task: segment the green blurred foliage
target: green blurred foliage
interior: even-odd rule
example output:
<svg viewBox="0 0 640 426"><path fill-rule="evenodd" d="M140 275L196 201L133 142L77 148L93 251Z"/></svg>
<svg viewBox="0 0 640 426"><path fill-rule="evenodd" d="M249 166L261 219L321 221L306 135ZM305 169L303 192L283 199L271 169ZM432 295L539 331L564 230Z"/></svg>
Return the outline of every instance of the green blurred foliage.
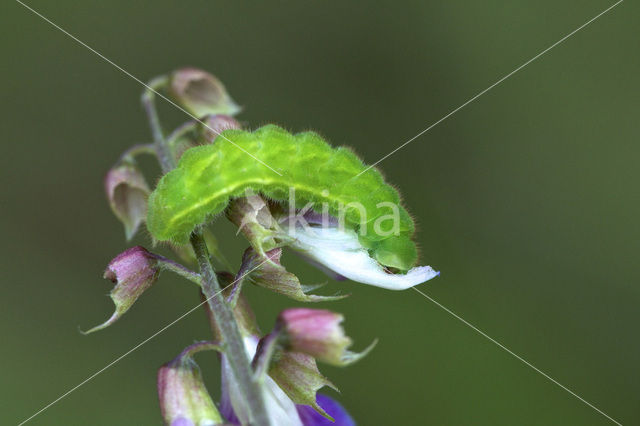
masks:
<svg viewBox="0 0 640 426"><path fill-rule="evenodd" d="M420 289L621 422L632 425L640 420L639 265L638 120L640 58L637 47L638 4L625 2L380 164L388 180L398 186L418 223L423 262L443 271L441 276ZM31 0L27 3L142 80L181 66L194 65L214 72L246 111L239 117L253 127L273 122L294 131L315 129L336 145L351 145L371 164L610 5L609 1L412 1L348 2L112 1ZM140 85L15 2L0 5L2 63L2 184L0 267L2 272L0 424L17 424L200 302L193 285L167 274L114 327L86 337L77 332L106 320L112 309L102 271L110 259L126 247L121 226L110 213L102 189L102 176L123 149L151 138L139 103ZM339 288L353 294L348 300L322 305L343 312L357 351L378 337L381 343L368 358L347 369L320 367L342 391L339 398L362 425L605 425L611 422L414 291L392 292L350 283L330 283L328 293ZM204 314L199 311L182 320L32 420L33 425L136 425L161 423L155 388L156 369L194 340L209 337ZM296 304L257 288L248 291L264 330L269 330L279 309ZM214 224L227 255L237 267L245 243L222 218ZM292 255L282 260L307 283L326 280L320 273L303 265ZM198 358L215 396L219 394L216 356L203 354ZM181 112L164 105L161 110L168 128L186 119ZM144 164L151 182L157 181L159 170L149 160ZM149 246L148 238L141 234L134 242Z"/></svg>

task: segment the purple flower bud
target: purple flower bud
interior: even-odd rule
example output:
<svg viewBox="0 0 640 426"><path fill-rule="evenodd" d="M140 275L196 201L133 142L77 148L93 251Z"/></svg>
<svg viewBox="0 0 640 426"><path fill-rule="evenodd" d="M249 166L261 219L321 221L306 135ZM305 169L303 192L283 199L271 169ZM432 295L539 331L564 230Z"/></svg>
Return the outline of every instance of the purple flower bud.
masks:
<svg viewBox="0 0 640 426"><path fill-rule="evenodd" d="M116 321L129 309L142 293L155 283L160 271L156 256L139 246L135 246L123 252L111 261L104 273L104 278L108 279L117 285L112 289L110 296L116 307L115 311L111 317L106 322L87 331L86 333L90 333L107 327Z"/></svg>
<svg viewBox="0 0 640 426"><path fill-rule="evenodd" d="M104 178L105 191L111 208L116 217L124 224L126 237L129 241L136 232L140 224L145 220L147 211L147 198L150 192L149 188L141 172L134 166L130 164L122 164L111 169Z"/></svg>
<svg viewBox="0 0 640 426"><path fill-rule="evenodd" d="M201 134L203 139L202 143L212 143L223 131L233 129L240 129L241 125L235 119L228 115L220 114L210 115L204 118L202 123L200 123L201 129Z"/></svg>
<svg viewBox="0 0 640 426"><path fill-rule="evenodd" d="M158 372L158 392L161 411L166 425L175 426L209 426L224 424L223 420L208 392L203 381L198 365L192 360L192 355L201 350L218 349L212 342L200 342L186 348L178 357L161 367Z"/></svg>
<svg viewBox="0 0 640 426"><path fill-rule="evenodd" d="M239 112L240 108L231 98L226 91L225 87L215 76L202 70L191 68L183 68L174 72L171 76L169 89L171 94L178 102L184 108L197 117L202 117L208 114L224 114L233 115Z"/></svg>
<svg viewBox="0 0 640 426"><path fill-rule="evenodd" d="M343 315L326 310L302 308L292 308L282 311L278 318L277 326L284 334L284 340L288 350L295 352L301 352L312 356L317 359L333 365L343 366L355 362L367 354L372 349L376 341L361 353L356 353L346 350L352 343L350 338L344 335L344 331L340 324L343 320Z"/></svg>

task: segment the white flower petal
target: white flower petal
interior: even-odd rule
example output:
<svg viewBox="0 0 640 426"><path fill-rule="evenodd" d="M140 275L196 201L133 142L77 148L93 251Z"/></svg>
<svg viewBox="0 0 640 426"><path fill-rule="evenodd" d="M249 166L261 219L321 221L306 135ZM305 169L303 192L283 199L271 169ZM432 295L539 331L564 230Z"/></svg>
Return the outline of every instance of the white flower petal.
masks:
<svg viewBox="0 0 640 426"><path fill-rule="evenodd" d="M303 426L294 403L271 378L267 376L264 381L263 388L266 408L271 424L281 426ZM230 402L236 415L242 424L248 424L248 420L245 409L238 406L240 390L232 378L232 373L225 356L222 356L222 363L223 398ZM245 347L251 360L255 354L258 343L258 338L253 336L249 336L244 339Z"/></svg>
<svg viewBox="0 0 640 426"><path fill-rule="evenodd" d="M386 272L380 264L370 256L367 250L360 244L357 234L352 230L342 230L337 227L316 227L300 225L287 230L289 234L294 240L289 246L304 256L308 257L313 263L319 264L342 276L354 281L392 290L403 290L437 277L440 273L427 266L414 267L405 274L393 274Z"/></svg>

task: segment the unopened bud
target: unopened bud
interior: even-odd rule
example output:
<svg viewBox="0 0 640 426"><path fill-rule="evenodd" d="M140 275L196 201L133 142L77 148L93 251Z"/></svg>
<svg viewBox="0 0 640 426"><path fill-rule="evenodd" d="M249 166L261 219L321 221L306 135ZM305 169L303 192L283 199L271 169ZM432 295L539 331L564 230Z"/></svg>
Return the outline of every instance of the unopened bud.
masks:
<svg viewBox="0 0 640 426"><path fill-rule="evenodd" d="M234 199L226 210L226 214L230 221L239 227L237 233L242 233L258 253L262 254L278 245L277 236L281 234L277 222L272 215L268 205L261 196L248 191L245 196Z"/></svg>
<svg viewBox="0 0 640 426"><path fill-rule="evenodd" d="M199 367L192 358L196 352L209 349L219 349L211 342L200 342L186 348L178 357L161 367L158 372L158 393L162 415L166 425L173 426L210 426L224 424L223 420L208 392L203 381Z"/></svg>
<svg viewBox="0 0 640 426"><path fill-rule="evenodd" d="M241 124L229 115L219 114L215 115L209 115L206 117L199 123L200 127L201 143L204 144L212 143L224 130L241 129Z"/></svg>
<svg viewBox="0 0 640 426"><path fill-rule="evenodd" d="M124 224L126 237L129 241L136 232L140 224L145 220L147 211L147 198L150 193L150 190L141 172L134 166L130 164L122 164L111 169L105 177L104 182L106 194L111 208L116 217Z"/></svg>
<svg viewBox="0 0 640 426"><path fill-rule="evenodd" d="M240 108L231 98L226 91L225 87L215 76L202 70L191 68L183 68L174 72L171 76L169 89L171 94L178 102L184 108L197 117L202 117L208 114L224 114L233 115L239 112Z"/></svg>
<svg viewBox="0 0 640 426"><path fill-rule="evenodd" d="M113 314L106 322L87 331L89 333L106 328L120 318L148 288L156 282L160 271L156 257L141 246L135 246L123 252L111 261L104 273L104 278L108 279L117 285L112 289L110 296L114 303L116 308Z"/></svg>
<svg viewBox="0 0 640 426"><path fill-rule="evenodd" d="M362 358L375 346L376 341L361 353L350 352L346 349L353 343L350 338L345 336L343 328L340 324L343 320L343 315L326 310L302 308L292 308L282 311L278 318L278 327L283 333L283 339L288 350L308 354L321 361L334 365L342 366L350 364Z"/></svg>

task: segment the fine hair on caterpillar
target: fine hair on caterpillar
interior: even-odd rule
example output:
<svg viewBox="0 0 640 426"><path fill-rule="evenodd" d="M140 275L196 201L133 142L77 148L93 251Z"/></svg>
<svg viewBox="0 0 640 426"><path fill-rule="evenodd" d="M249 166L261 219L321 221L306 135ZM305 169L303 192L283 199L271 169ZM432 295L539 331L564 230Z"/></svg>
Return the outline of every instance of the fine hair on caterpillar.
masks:
<svg viewBox="0 0 640 426"><path fill-rule="evenodd" d="M367 226L368 221L367 210L363 204L358 201L352 201L346 204L338 203L337 214L330 214L330 205L327 201L317 202L309 201L303 207L296 204L296 187L289 187L287 226L289 235L294 237L298 226L306 229L319 227L324 228L336 228L341 231L352 228L346 222L347 211L354 210L359 214L357 233L362 236L366 236L368 232L374 232L377 237L400 236L400 208L397 204L387 201L382 201L376 204L377 208L390 213L377 215L372 227ZM322 189L323 197L327 197L331 194L328 189ZM381 223L390 221L393 225L383 227Z"/></svg>
<svg viewBox="0 0 640 426"><path fill-rule="evenodd" d="M212 144L190 148L181 158L177 167L162 178L149 198L147 226L155 240L185 244L193 230L225 210L231 199L242 197L248 188L269 199L288 203L294 210L303 210L310 203L308 210L336 218L345 230L356 233L360 244L382 265L402 271L410 270L417 263L417 247L412 239L415 228L412 218L402 205L398 191L386 182L378 170L367 166L347 147L334 148L314 132L292 134L275 125L267 125L254 131L228 130ZM262 162L269 164L269 168L247 157L245 152L250 152Z"/></svg>

